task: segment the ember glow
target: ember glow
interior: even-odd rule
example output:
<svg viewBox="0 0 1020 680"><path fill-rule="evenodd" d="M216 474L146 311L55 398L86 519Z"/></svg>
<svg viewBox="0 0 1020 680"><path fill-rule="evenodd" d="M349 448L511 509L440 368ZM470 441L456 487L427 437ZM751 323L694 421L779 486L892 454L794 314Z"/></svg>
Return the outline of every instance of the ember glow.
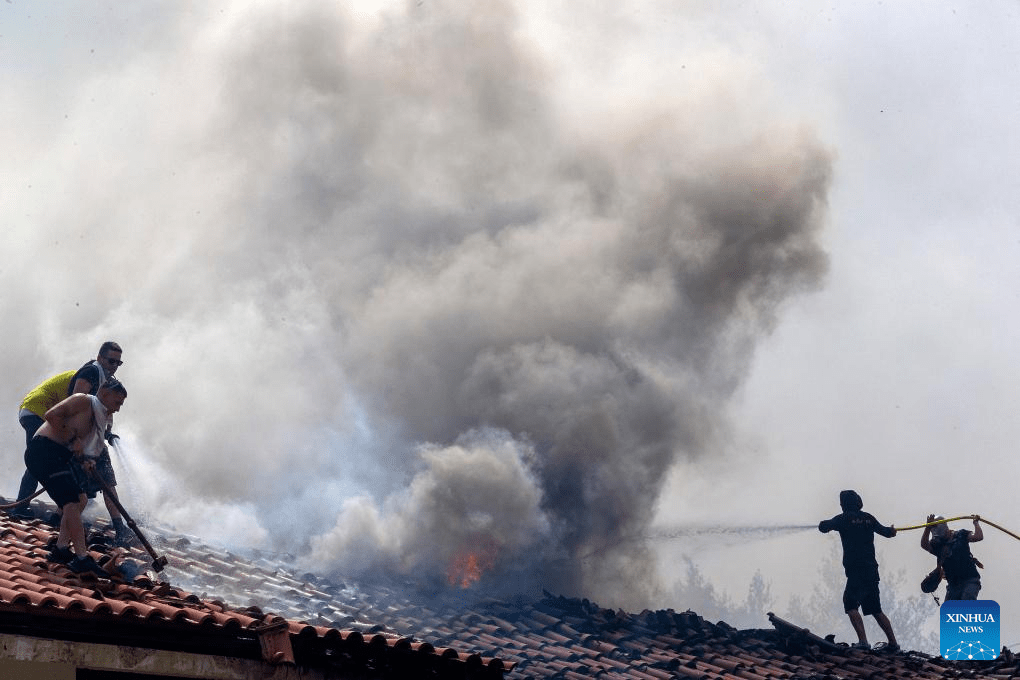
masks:
<svg viewBox="0 0 1020 680"><path fill-rule="evenodd" d="M60 75L68 90L32 115L14 115L2 133L37 118L40 137L5 136L3 167L22 180L5 222L24 226L8 240L27 244L4 264L47 262L23 314L8 313L28 330L11 338L8 403L15 403L47 373L77 365L106 338L117 339L133 357L122 371L135 394L117 428L132 428L139 455L167 473L125 478L162 521L207 537L219 531L299 556L305 570L354 576L389 572L524 591L586 596L641 609L659 595L651 550L625 542L646 533L672 470L730 446L728 412L761 340L777 326L786 299L821 287L829 265L823 239L834 154L761 73L761 64L741 47L702 43L700 25L682 19L653 43L684 46L671 59L616 60L615 46L627 44L617 8L587 12L581 26L566 7L542 13L523 0L493 0L481 8L456 2L396 3L371 21L339 2L234 0L180 14L157 48L122 61L111 50L84 81ZM82 254L68 243L112 242L116 280L67 278ZM196 361L185 399L156 399ZM479 535L494 537L500 552L465 548ZM246 388L236 381L257 366L271 367ZM27 272L0 270L17 291ZM33 113L37 97L26 89L17 100ZM37 78L32 57L25 60L25 88ZM159 215L159 228L138 229L148 214ZM166 115L187 100L189 116ZM576 559L606 545L598 560Z"/></svg>
<svg viewBox="0 0 1020 680"><path fill-rule="evenodd" d="M448 583L452 586L458 586L463 589L469 588L480 580L483 574L495 565L498 550L494 542L490 539L471 548L458 553L451 562L447 572Z"/></svg>

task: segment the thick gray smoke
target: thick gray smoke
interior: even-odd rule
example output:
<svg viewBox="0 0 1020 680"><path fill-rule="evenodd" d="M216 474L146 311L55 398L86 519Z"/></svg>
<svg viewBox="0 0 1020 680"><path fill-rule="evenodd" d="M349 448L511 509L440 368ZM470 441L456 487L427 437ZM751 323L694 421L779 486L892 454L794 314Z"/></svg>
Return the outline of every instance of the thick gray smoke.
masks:
<svg viewBox="0 0 1020 680"><path fill-rule="evenodd" d="M770 110L742 78L739 64L706 56L700 75L658 84L655 97L621 105L610 85L576 99L585 82L563 73L521 9L509 3L416 3L371 17L321 3L241 4L229 11L179 19L162 40L97 66L82 85L64 84L50 134L11 139L20 204L5 209L12 256L0 276L25 292L2 303L19 328L7 330L8 404L49 373L85 361L108 336L125 346L123 376L131 395L118 419L132 460L122 463L136 499L153 515L194 533L299 552L308 568L352 572L384 569L460 579L465 563L490 574L481 581L634 601L655 582L646 556L619 539L646 530L670 465L726 446L726 403L745 375L757 340L775 326L784 299L818 286L827 266L820 244L831 159L811 135ZM19 101L25 115L39 115L33 102ZM12 425L7 442L16 450L19 434Z"/></svg>

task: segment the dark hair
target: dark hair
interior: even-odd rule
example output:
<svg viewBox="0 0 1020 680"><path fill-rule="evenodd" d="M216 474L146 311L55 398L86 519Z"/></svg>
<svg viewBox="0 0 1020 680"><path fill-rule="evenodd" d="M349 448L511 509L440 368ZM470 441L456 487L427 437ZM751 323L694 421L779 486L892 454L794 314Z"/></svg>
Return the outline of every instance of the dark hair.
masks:
<svg viewBox="0 0 1020 680"><path fill-rule="evenodd" d="M108 351L122 352L122 350L118 343L113 341L105 341L101 346L99 350L99 356L105 356Z"/></svg>
<svg viewBox="0 0 1020 680"><path fill-rule="evenodd" d="M119 393L126 397L127 395L127 391L122 382L115 378L110 377L106 382L102 384L101 388L111 390Z"/></svg>

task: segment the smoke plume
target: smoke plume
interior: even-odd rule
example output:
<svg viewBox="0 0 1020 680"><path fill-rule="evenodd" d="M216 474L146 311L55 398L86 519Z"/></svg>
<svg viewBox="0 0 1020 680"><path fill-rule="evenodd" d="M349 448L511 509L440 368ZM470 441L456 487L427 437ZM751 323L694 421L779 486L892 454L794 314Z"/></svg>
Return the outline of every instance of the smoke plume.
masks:
<svg viewBox="0 0 1020 680"><path fill-rule="evenodd" d="M464 551L485 551L483 587L535 587L635 603L656 581L646 554L621 538L645 532L672 464L726 447L726 404L747 373L757 340L774 328L785 299L818 286L828 265L820 240L832 160L812 134L770 107L767 89L740 58L691 44L686 75L652 61L628 84L608 71L600 89L566 69L536 17L514 3L413 2L367 17L340 4L240 2L217 11L196 8L164 24L157 40L132 42L129 55L100 55L83 83L64 82L53 111L16 96L7 116L49 117L50 127L2 133L14 152L3 165L17 199L3 209L10 254L0 275L7 289L25 291L0 302L19 327L5 331L8 404L51 373L81 364L108 337L122 343L129 399L116 419L126 438L122 482L152 517L202 535L297 552L307 568L348 573L387 571L441 577ZM608 34L613 18L590 15L584 36ZM659 77L654 96L629 96L652 74ZM12 427L5 441L16 451L21 434Z"/></svg>

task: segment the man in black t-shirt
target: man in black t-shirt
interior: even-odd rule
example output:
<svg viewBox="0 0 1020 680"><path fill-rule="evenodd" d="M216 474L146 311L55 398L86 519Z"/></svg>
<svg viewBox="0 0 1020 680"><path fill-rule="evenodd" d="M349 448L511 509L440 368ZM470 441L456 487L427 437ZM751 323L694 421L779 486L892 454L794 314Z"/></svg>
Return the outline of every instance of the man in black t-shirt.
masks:
<svg viewBox="0 0 1020 680"><path fill-rule="evenodd" d="M95 395L101 385L105 384L106 380L114 375L119 367L123 363L121 359L122 350L118 343L111 341L106 341L101 346L96 359L85 364L75 373L68 386L67 397L78 392Z"/></svg>
<svg viewBox="0 0 1020 680"><path fill-rule="evenodd" d="M863 501L854 490L843 490L839 497L842 513L819 523L819 530L824 533L835 531L839 532L843 550L842 563L848 580L843 595L844 608L860 641L853 646L866 649L870 647L867 638L862 615L872 615L889 640L886 649L894 651L899 649L890 621L882 611L880 599L878 563L875 556L874 537L876 533L890 539L896 535L896 528L883 526L870 514L862 511Z"/></svg>

